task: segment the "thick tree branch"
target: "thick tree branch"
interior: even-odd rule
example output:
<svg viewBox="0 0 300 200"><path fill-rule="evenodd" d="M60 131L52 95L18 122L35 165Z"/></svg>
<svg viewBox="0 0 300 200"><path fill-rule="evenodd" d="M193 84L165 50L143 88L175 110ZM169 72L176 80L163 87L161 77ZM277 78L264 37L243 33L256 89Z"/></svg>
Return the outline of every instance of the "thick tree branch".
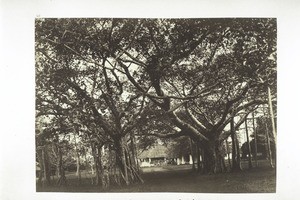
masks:
<svg viewBox="0 0 300 200"><path fill-rule="evenodd" d="M154 136L160 138L173 138L171 139L177 138L183 136L187 136L185 135L187 134L182 131L177 131L179 132L165 134L155 133L146 134L149 136Z"/></svg>
<svg viewBox="0 0 300 200"><path fill-rule="evenodd" d="M124 59L120 57L120 54L119 56L115 56L115 59L118 60L126 62L130 62L136 64L140 66L146 67L147 65L143 62L133 56L128 52L125 50L121 48L118 49L132 60L130 60Z"/></svg>
<svg viewBox="0 0 300 200"><path fill-rule="evenodd" d="M258 100L252 100L254 101L249 102L238 107L234 109L232 108L229 110L228 114L231 113L231 115L235 116L239 111L245 110L251 107L252 106L254 106L262 104L267 103L266 101ZM223 123L218 125L218 130L222 130L224 129L226 125L230 123L231 117L227 118L222 122Z"/></svg>
<svg viewBox="0 0 300 200"><path fill-rule="evenodd" d="M199 140L207 140L208 142L208 138L202 134L196 129L192 126L190 124L186 123L179 118L174 112L168 112L168 115L173 123L179 128L183 131L184 131L191 136L195 138L196 137L198 137Z"/></svg>
<svg viewBox="0 0 300 200"><path fill-rule="evenodd" d="M128 121L129 121L129 125L128 123L126 127L125 125L122 130L124 135L128 133L134 129L135 128L142 122L141 118L137 118L140 116L144 109L145 101L145 96L143 96L143 98L140 108L136 114L132 115Z"/></svg>
<svg viewBox="0 0 300 200"><path fill-rule="evenodd" d="M185 108L186 112L192 121L194 123L195 123L200 130L202 132L206 132L207 130L205 126L198 120L197 119L191 112L187 106L187 105L186 103Z"/></svg>
<svg viewBox="0 0 300 200"><path fill-rule="evenodd" d="M234 98L228 101L226 104L221 118L216 124L217 127L222 126L222 125L226 119L227 116L236 102L240 101L246 94L248 91L250 87L251 81L247 83L246 84L242 89L240 93Z"/></svg>
<svg viewBox="0 0 300 200"><path fill-rule="evenodd" d="M235 128L233 129L237 130L245 121L248 115L256 109L251 109L251 110L245 113L239 120L235 125ZM220 141L222 142L223 141L230 136L230 130L224 132L220 135L219 140Z"/></svg>
<svg viewBox="0 0 300 200"><path fill-rule="evenodd" d="M52 111L48 112L47 111L45 112L39 112L36 114L36 118L43 116L53 115L56 116L60 116L65 115L63 113L59 112L50 112Z"/></svg>
<svg viewBox="0 0 300 200"><path fill-rule="evenodd" d="M153 31L151 27L149 26L147 26L147 27L149 31L151 40L153 43L156 49L159 54L161 53L161 51L154 37Z"/></svg>
<svg viewBox="0 0 300 200"><path fill-rule="evenodd" d="M201 122L206 128L207 129L211 129L213 126L212 122L211 124L210 122L207 118L205 114L200 110L202 109L198 107L200 106L196 106L196 108L200 111L196 111L195 107L194 109L190 107L191 110L198 115L201 116Z"/></svg>
<svg viewBox="0 0 300 200"><path fill-rule="evenodd" d="M64 79L64 80L66 83L77 91L78 95L85 98L89 104L95 117L97 118L100 123L100 124L104 131L105 131L109 134L113 134L114 131L110 128L113 127L108 123L106 121L98 111L93 103L93 102L90 96L82 89L79 86L72 82L67 79Z"/></svg>

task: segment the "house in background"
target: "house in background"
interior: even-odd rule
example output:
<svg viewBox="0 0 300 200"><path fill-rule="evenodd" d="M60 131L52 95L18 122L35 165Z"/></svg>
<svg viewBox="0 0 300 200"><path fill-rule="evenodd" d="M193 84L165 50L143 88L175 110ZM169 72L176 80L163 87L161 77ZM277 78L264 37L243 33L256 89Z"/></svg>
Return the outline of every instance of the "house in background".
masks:
<svg viewBox="0 0 300 200"><path fill-rule="evenodd" d="M150 148L139 153L138 158L140 165L140 167L147 167L160 165L164 165L168 163L169 156L168 155L168 149L166 146L157 144L156 145Z"/></svg>
<svg viewBox="0 0 300 200"><path fill-rule="evenodd" d="M191 164L192 164L192 156L188 154L184 155L176 155L169 149L168 149L167 145L157 144L152 147L139 153L138 156L138 160L141 168L142 167L158 166L170 164L176 165Z"/></svg>

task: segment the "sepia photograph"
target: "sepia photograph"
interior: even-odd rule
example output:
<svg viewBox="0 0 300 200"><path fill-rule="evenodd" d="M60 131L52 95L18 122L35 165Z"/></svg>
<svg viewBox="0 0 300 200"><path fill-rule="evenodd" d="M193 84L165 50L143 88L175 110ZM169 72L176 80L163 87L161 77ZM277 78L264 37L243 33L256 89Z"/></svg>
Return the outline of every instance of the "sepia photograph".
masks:
<svg viewBox="0 0 300 200"><path fill-rule="evenodd" d="M262 0L243 1L233 0L226 1L218 0L150 0L116 0L112 1L100 0L1 0L0 5L0 124L0 200L34 200L106 200L151 200L155 199L174 200L296 200L300 197L299 120L300 106L299 75L300 17L300 3L295 0L278 1Z"/></svg>
<svg viewBox="0 0 300 200"><path fill-rule="evenodd" d="M36 108L35 127L36 171L36 192L182 192L205 193L276 193L276 144L277 94L277 24L275 18L150 18L35 18L35 54Z"/></svg>

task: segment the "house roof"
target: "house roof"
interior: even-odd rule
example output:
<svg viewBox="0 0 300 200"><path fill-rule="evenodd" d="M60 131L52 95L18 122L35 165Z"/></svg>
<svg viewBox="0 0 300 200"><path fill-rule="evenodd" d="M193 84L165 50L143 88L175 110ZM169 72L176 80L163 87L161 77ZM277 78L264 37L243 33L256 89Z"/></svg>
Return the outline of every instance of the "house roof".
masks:
<svg viewBox="0 0 300 200"><path fill-rule="evenodd" d="M153 158L168 157L168 151L169 151L167 147L162 145L154 145L156 146L152 147L151 148L146 150L139 153L138 158L141 159L149 158Z"/></svg>

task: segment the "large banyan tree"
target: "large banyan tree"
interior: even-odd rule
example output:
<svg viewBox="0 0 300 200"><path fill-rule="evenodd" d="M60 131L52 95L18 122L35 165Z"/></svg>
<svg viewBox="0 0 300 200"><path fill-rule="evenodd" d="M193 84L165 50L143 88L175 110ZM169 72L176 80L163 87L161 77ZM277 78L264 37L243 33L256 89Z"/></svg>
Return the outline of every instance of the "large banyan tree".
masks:
<svg viewBox="0 0 300 200"><path fill-rule="evenodd" d="M226 126L233 122L233 128L238 128L242 124L249 113L255 109L258 105L267 103L267 92L269 87L271 94L276 97L276 19L231 19L36 19L37 95L40 99L37 104L47 100L51 102L46 105L54 105L67 115L75 118L88 129L95 127L103 137L114 145L117 156L117 162L124 176L128 176L127 172L126 151L124 147L124 138L131 134L137 125L141 125L143 119L148 119L145 107L151 105L151 111L156 110L159 114L158 119L152 118L154 124L162 123L172 128L168 131L156 132L155 135L161 137L172 137L187 136L200 146L204 154L204 171L208 173L222 172L222 157L221 148L225 139L229 137L232 131L224 131ZM51 114L52 109L37 109L37 116L46 113Z"/></svg>

